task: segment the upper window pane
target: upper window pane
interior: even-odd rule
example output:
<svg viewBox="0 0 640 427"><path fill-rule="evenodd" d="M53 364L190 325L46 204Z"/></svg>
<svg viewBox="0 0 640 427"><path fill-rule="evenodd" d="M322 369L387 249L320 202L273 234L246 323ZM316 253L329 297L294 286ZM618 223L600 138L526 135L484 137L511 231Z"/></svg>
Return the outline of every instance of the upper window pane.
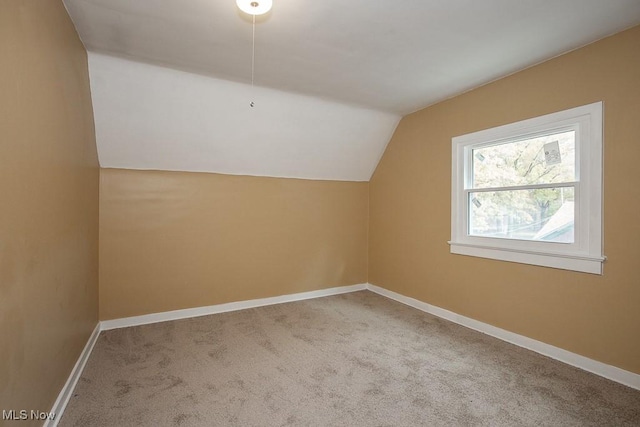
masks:
<svg viewBox="0 0 640 427"><path fill-rule="evenodd" d="M575 130L567 131L484 147L472 149L472 168L473 174L472 188L492 188L539 184L571 182L575 181Z"/></svg>

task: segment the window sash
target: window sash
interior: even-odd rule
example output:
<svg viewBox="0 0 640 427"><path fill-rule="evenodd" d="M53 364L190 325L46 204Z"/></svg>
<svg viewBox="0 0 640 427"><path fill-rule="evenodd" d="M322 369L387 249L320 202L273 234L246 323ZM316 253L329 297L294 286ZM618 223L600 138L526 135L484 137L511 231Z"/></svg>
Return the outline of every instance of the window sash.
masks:
<svg viewBox="0 0 640 427"><path fill-rule="evenodd" d="M465 194L472 193L490 192L505 191L511 191L533 189L541 189L575 187L579 185L579 181L568 181L570 182L565 182L545 184L535 184L515 186L500 187L480 188L472 188L464 189Z"/></svg>
<svg viewBox="0 0 640 427"><path fill-rule="evenodd" d="M451 252L459 254L601 274L604 258L602 251L602 101L591 104L452 138L452 169ZM574 243L567 243L469 235L470 209L470 193L522 190L542 188L563 188L574 187ZM486 188L473 188L473 149L509 143L529 138L548 135L568 130L575 130L575 181L560 182L547 184L533 184Z"/></svg>
<svg viewBox="0 0 640 427"><path fill-rule="evenodd" d="M584 124L584 120L565 120L561 125L549 127L543 127L534 131L525 131L509 136L466 145L464 148L464 189L477 188L474 184L474 159L473 150L509 144L571 131L575 132L575 156L574 161L575 181L580 181L580 168L581 164L580 160L581 150L580 145L584 132L581 132L581 128Z"/></svg>
<svg viewBox="0 0 640 427"><path fill-rule="evenodd" d="M515 220L518 225L515 229L508 225L505 229L498 233L508 233L510 235L494 235L478 233L473 232L474 217L472 204L475 197L478 193L485 193L485 191L466 190L466 229L467 237L482 237L492 239L511 240L529 242L552 243L560 243L564 245L570 245L575 244L577 239L576 232L576 223L578 219L576 204L578 202L575 195L578 193L577 186L573 185L564 185L560 186L553 186L552 189L573 189L572 195L568 196L573 203L572 216L571 222L573 226L572 241L565 241L528 238L523 236L515 237L520 233L525 233L521 230L531 229L536 226L540 226L539 231L547 224L562 207L567 200L563 201L553 214L546 218L545 225L542 224L542 218L538 218L539 223L522 220L517 220L518 214ZM509 187L512 189L506 190L497 190L496 192L528 191L530 188L514 187ZM514 212L509 212L511 205L504 205L504 215L511 217ZM549 187L545 186L537 186L533 190L541 188L545 189ZM515 210L516 215L519 212ZM489 218L495 219L493 216Z"/></svg>

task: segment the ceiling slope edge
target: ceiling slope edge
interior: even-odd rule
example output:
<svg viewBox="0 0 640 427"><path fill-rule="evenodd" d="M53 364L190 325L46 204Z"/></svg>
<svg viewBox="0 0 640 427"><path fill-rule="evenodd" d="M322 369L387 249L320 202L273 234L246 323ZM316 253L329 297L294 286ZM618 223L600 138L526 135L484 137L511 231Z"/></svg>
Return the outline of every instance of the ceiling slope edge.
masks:
<svg viewBox="0 0 640 427"><path fill-rule="evenodd" d="M88 51L89 70L100 165L105 168L219 173L223 174L342 181L369 181L402 116L391 113L362 108L314 97L243 84Z"/></svg>

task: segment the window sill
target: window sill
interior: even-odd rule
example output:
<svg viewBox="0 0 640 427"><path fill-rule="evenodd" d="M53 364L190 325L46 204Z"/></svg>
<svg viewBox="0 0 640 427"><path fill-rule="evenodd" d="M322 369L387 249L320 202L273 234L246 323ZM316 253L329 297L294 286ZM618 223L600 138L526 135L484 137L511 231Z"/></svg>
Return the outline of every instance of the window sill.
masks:
<svg viewBox="0 0 640 427"><path fill-rule="evenodd" d="M596 257L580 255L566 254L554 254L486 246L482 246L451 242L450 240L450 253L457 254L527 264L602 275L602 265L607 257Z"/></svg>

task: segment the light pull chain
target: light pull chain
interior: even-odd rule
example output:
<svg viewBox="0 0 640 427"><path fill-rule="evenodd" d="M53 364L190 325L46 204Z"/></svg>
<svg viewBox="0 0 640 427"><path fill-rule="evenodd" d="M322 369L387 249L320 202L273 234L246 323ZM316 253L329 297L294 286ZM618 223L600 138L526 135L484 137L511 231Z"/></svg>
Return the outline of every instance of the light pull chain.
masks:
<svg viewBox="0 0 640 427"><path fill-rule="evenodd" d="M251 15L253 16L252 29L252 53L251 74L251 88L252 98L254 94L254 81L255 59L255 15ZM254 103L252 100L250 103L250 107L254 107Z"/></svg>

